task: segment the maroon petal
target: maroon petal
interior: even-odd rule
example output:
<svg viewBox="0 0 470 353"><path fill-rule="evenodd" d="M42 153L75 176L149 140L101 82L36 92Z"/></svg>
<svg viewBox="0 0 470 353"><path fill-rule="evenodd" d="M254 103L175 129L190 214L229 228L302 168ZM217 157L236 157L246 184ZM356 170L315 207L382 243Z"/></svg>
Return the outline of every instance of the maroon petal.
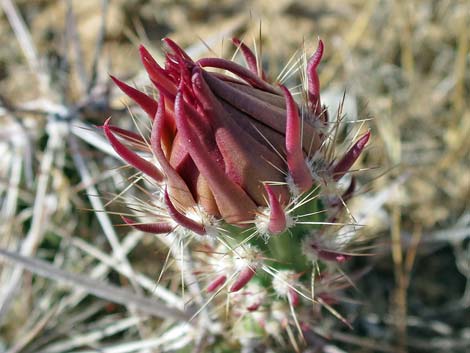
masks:
<svg viewBox="0 0 470 353"><path fill-rule="evenodd" d="M313 112L318 116L320 115L322 110L320 98L320 84L317 69L323 55L324 47L322 40L319 40L317 49L308 62L307 67L308 88L308 92L310 107Z"/></svg>
<svg viewBox="0 0 470 353"><path fill-rule="evenodd" d="M217 77L222 79L225 82L235 88L249 95L257 98L262 101L266 102L283 110L286 109L284 97L282 95L274 94L264 91L242 83L243 82L239 82L224 80L220 75L216 75Z"/></svg>
<svg viewBox="0 0 470 353"><path fill-rule="evenodd" d="M146 224L136 222L133 220L129 218L122 216L121 217L126 224L140 231L148 233L157 234L164 234L169 233L173 230L174 226L168 223L144 223Z"/></svg>
<svg viewBox="0 0 470 353"><path fill-rule="evenodd" d="M144 93L130 86L111 75L110 76L113 81L121 90L124 93L136 102L148 115L152 119L153 119L157 109L158 105L155 100Z"/></svg>
<svg viewBox="0 0 470 353"><path fill-rule="evenodd" d="M148 151L148 146L143 138L138 134L134 132L123 129L119 127L113 125L109 125L109 129L113 132L120 136L122 138L131 143L133 147L137 148L144 151ZM101 126L98 128L102 129L103 127Z"/></svg>
<svg viewBox="0 0 470 353"><path fill-rule="evenodd" d="M295 184L301 193L302 193L310 189L313 183L310 171L305 161L302 146L300 120L298 112L298 108L292 96L289 91L285 86L281 86L285 96L287 111L286 136L285 143L286 143L287 161L290 174L292 177Z"/></svg>
<svg viewBox="0 0 470 353"><path fill-rule="evenodd" d="M271 234L276 235L282 233L286 228L286 215L277 197L277 196L269 185L264 185L267 192L269 200L269 205L270 213L268 226L268 230Z"/></svg>
<svg viewBox="0 0 470 353"><path fill-rule="evenodd" d="M262 181L273 181L284 182L284 176L280 171L283 167L283 161L272 151L237 125L223 107L207 85L204 79L200 68L195 67L193 71L193 90L210 120L213 127L217 145L224 159L225 167L225 172L231 180L241 186L258 205L264 204ZM285 188L283 198L285 202L288 199L287 188Z"/></svg>
<svg viewBox="0 0 470 353"><path fill-rule="evenodd" d="M114 149L124 160L137 169L141 171L154 179L158 182L160 182L163 180L163 176L161 172L151 163L143 158L139 156L134 152L130 150L119 141L113 134L109 126L110 117L105 122L103 126L104 133L111 145Z"/></svg>
<svg viewBox="0 0 470 353"><path fill-rule="evenodd" d="M144 46L141 45L139 49L141 60L152 82L156 85L158 89L163 91L169 96L174 98L176 95L176 86L172 79L167 74L164 69L161 68Z"/></svg>
<svg viewBox="0 0 470 353"><path fill-rule="evenodd" d="M173 204L166 189L165 191L164 200L169 214L174 221L185 228L190 230L200 235L205 235L206 233L204 226L187 217L178 211Z"/></svg>
<svg viewBox="0 0 470 353"><path fill-rule="evenodd" d="M234 122L244 131L248 133L256 140L266 146L269 150L285 156L285 137L281 134L247 115L224 101L221 101L223 109L232 117Z"/></svg>
<svg viewBox="0 0 470 353"><path fill-rule="evenodd" d="M197 61L197 63L203 67L210 67L222 69L229 71L243 79L249 83L253 86L262 90L275 94L279 94L279 92L272 86L257 76L249 70L231 61L219 58L204 58Z"/></svg>
<svg viewBox="0 0 470 353"><path fill-rule="evenodd" d="M164 100L163 96L160 96L159 106L153 123L150 141L151 143L152 150L162 169L166 177L167 186L169 189L171 198L179 203L183 208L192 207L196 204L189 189L185 182L170 164L167 159L161 147L161 142L162 134L166 120L165 100Z"/></svg>
<svg viewBox="0 0 470 353"><path fill-rule="evenodd" d="M190 56L177 44L174 41L169 38L164 38L162 41L177 55L187 60L187 61L192 62L192 60Z"/></svg>
<svg viewBox="0 0 470 353"><path fill-rule="evenodd" d="M333 175L333 179L336 181L340 179L352 166L358 158L365 147L370 137L370 131L369 131L361 137L346 153L341 160L337 162L332 171Z"/></svg>
<svg viewBox="0 0 470 353"><path fill-rule="evenodd" d="M278 132L284 135L286 126L286 110L265 102L235 88L223 81L208 73L203 72L204 79L216 95L253 118L266 125ZM312 147L314 150L319 144L319 137L314 127L306 120L304 120L302 139L304 149L308 150Z"/></svg>
<svg viewBox="0 0 470 353"><path fill-rule="evenodd" d="M259 71L260 67L258 67L258 63L255 55L248 46L247 46L237 38L232 38L232 42L237 46L239 47L242 52L243 55L247 65L250 70L255 74L265 80L265 74L263 70L261 68L261 74Z"/></svg>
<svg viewBox="0 0 470 353"><path fill-rule="evenodd" d="M189 124L184 100L180 92L178 93L175 104L176 123L179 131L183 137L183 142L190 154L200 172L206 179L211 189L222 217L229 223L235 224L244 221L253 219L254 213L256 206L240 187L228 179L224 172L211 157L206 148L201 142Z"/></svg>

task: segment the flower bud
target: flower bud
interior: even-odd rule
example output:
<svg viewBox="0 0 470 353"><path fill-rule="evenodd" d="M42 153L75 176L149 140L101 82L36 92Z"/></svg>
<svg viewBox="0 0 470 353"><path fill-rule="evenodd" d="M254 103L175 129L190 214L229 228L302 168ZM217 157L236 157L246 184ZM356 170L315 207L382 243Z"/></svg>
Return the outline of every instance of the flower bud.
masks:
<svg viewBox="0 0 470 353"><path fill-rule="evenodd" d="M164 185L166 203L170 217L180 225L202 235L206 229L184 215L192 209L201 209L208 215L232 225L244 226L254 222L259 207L269 207L272 211L268 230L274 234L282 232L286 227L284 208L291 200L291 192L295 196L312 188L313 180L307 160L318 150L324 137L318 129L319 123L327 121L326 112L321 106L317 70L323 51L322 41L307 66L308 89L306 109L300 109L287 88L268 82L255 56L248 47L237 39L232 40L240 49L249 68L244 67L232 61L220 58L204 58L194 62L174 41L163 39L168 48L164 67L160 66L144 47L140 48L141 59L151 81L158 92L158 101L113 77L113 81L148 114L152 122L150 141L153 155L158 163L154 165L124 146L114 134L119 133L119 138L130 141L133 135L105 124L104 130L107 138L118 153L130 164ZM355 155L335 166L335 173L343 175ZM223 69L231 75L214 72L213 69ZM142 149L145 144L143 139L137 141Z"/></svg>

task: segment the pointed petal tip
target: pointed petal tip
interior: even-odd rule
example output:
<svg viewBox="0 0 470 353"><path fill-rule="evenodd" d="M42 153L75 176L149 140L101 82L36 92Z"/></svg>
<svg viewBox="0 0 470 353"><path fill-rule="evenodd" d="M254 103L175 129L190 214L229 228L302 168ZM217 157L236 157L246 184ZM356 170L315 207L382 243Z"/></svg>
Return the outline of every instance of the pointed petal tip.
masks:
<svg viewBox="0 0 470 353"><path fill-rule="evenodd" d="M301 121L298 112L298 107L294 100L292 95L288 89L281 84L280 87L283 92L285 99L287 112L286 127L285 142L287 154L286 158L290 175L297 189L302 193L310 189L313 183L312 177L308 166L305 160L302 145L302 140Z"/></svg>
<svg viewBox="0 0 470 353"><path fill-rule="evenodd" d="M319 37L318 41L317 48L314 53L310 59L308 63L309 71L312 70L316 70L316 69L321 61L324 51L324 42Z"/></svg>
<svg viewBox="0 0 470 353"><path fill-rule="evenodd" d="M336 164L333 168L332 173L333 171L333 180L337 181L348 172L353 165L359 157L364 149L369 140L371 135L371 131L369 129L365 134L360 137L354 144Z"/></svg>
<svg viewBox="0 0 470 353"><path fill-rule="evenodd" d="M200 235L204 235L207 233L205 227L201 224L198 223L179 212L176 208L171 200L167 190L165 188L164 200L167 207L168 212L171 218L177 223L185 228L190 230Z"/></svg>
<svg viewBox="0 0 470 353"><path fill-rule="evenodd" d="M269 185L265 184L264 186L266 191L268 195L270 213L268 226L268 230L271 234L276 235L282 233L287 227L287 221L285 212L276 195L272 189Z"/></svg>
<svg viewBox="0 0 470 353"><path fill-rule="evenodd" d="M143 232L154 234L164 234L169 233L173 230L174 226L168 223L163 222L161 223L139 223L127 217L123 216L121 216L122 220L128 225L134 228Z"/></svg>
<svg viewBox="0 0 470 353"><path fill-rule="evenodd" d="M121 143L115 135L109 125L111 118L110 116L103 125L103 130L106 137L113 148L120 157L128 163L145 174L153 178L155 181L160 182L163 180L163 174L151 163L145 159L141 157Z"/></svg>
<svg viewBox="0 0 470 353"><path fill-rule="evenodd" d="M152 98L146 94L133 87L118 79L114 75L109 75L113 82L118 86L121 91L129 97L143 109L148 115L152 119L153 119L157 109L158 105L157 101Z"/></svg>

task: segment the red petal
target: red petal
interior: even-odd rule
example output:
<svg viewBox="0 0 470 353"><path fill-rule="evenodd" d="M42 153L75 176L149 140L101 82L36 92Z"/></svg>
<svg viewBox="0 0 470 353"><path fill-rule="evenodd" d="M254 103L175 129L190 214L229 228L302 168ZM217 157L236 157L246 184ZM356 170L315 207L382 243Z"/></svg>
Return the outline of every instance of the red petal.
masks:
<svg viewBox="0 0 470 353"><path fill-rule="evenodd" d="M150 142L154 154L167 178L167 185L169 189L171 198L177 201L184 208L193 206L196 204L185 182L177 172L172 167L165 156L161 147L161 142L162 134L166 120L165 113L165 102L163 96L160 96L159 106L153 123Z"/></svg>
<svg viewBox="0 0 470 353"><path fill-rule="evenodd" d="M206 233L204 226L187 217L178 211L173 204L168 194L167 190L165 190L164 200L169 214L175 222L184 227L200 235L205 235Z"/></svg>
<svg viewBox="0 0 470 353"><path fill-rule="evenodd" d="M244 131L248 133L256 140L266 146L269 150L280 154L284 156L285 154L285 137L278 132L259 122L224 101L221 101L223 109L232 117L234 122Z"/></svg>
<svg viewBox="0 0 470 353"><path fill-rule="evenodd" d="M205 145L204 146L189 124L184 100L180 92L178 93L175 104L176 122L179 132L183 137L184 143L192 158L202 175L206 178L214 196L218 207L224 219L229 223L235 224L239 222L253 219L254 213L256 206L250 198L245 193L242 189L227 178L224 172L219 166L211 157Z"/></svg>
<svg viewBox="0 0 470 353"><path fill-rule="evenodd" d="M332 171L334 180L336 181L340 179L352 166L358 158L365 147L370 137L370 131L369 131L361 137L346 153L341 160L337 162Z"/></svg>
<svg viewBox="0 0 470 353"><path fill-rule="evenodd" d="M152 81L157 87L160 90L165 91L166 94L174 98L176 95L176 86L172 79L167 74L164 69L161 68L144 46L141 45L139 49L141 60L148 74Z"/></svg>
<svg viewBox="0 0 470 353"><path fill-rule="evenodd" d="M174 226L168 223L145 223L147 224L138 223L131 219L123 216L121 216L121 217L126 224L133 227L138 230L142 231L143 232L155 234L162 234L169 233L173 230Z"/></svg>
<svg viewBox="0 0 470 353"><path fill-rule="evenodd" d="M286 110L270 104L240 90L208 73L203 72L205 80L215 94L236 108L281 134L285 134L286 122ZM316 148L319 144L319 139L318 134L314 127L306 120L304 120L302 139L304 149Z"/></svg>
<svg viewBox="0 0 470 353"><path fill-rule="evenodd" d="M148 152L148 146L143 138L138 134L134 132L123 129L119 127L113 125L109 125L110 130L118 135L127 141L132 144L132 147L143 151ZM103 129L103 126L98 126L98 128Z"/></svg>
<svg viewBox="0 0 470 353"><path fill-rule="evenodd" d="M310 171L304 159L303 149L302 148L300 119L298 112L298 108L292 96L289 91L285 86L281 86L285 96L287 112L286 133L286 139L285 139L287 154L287 162L289 170L295 184L300 189L298 190L302 193L310 189L313 183Z"/></svg>
<svg viewBox="0 0 470 353"><path fill-rule="evenodd" d="M280 157L241 128L224 109L219 100L214 95L206 83L202 74L201 69L196 67L193 71L193 90L210 121L214 131L217 145L224 159L225 167L225 172L231 180L242 187L255 202L259 205L265 204L263 196L264 193L261 182L265 180L283 182L284 178L283 174L279 171L284 167L283 162ZM283 198L286 202L289 197L285 188Z"/></svg>
<svg viewBox="0 0 470 353"><path fill-rule="evenodd" d="M124 160L137 169L141 171L154 179L158 182L161 182L163 179L163 175L153 164L139 156L134 152L130 150L119 141L113 134L109 126L109 122L111 118L108 118L103 125L103 129L106 136L111 145L114 149Z"/></svg>
<svg viewBox="0 0 470 353"><path fill-rule="evenodd" d="M309 101L312 112L313 111L318 115L320 115L322 110L320 98L320 84L317 69L323 55L324 47L323 41L319 40L317 49L308 62L307 67L308 89Z"/></svg>
<svg viewBox="0 0 470 353"><path fill-rule="evenodd" d="M255 55L248 46L247 46L237 38L232 38L232 42L237 46L240 48L245 59L247 65L252 72L258 76L265 80L265 74L263 70L261 70L261 76L260 74L257 59Z"/></svg>
<svg viewBox="0 0 470 353"><path fill-rule="evenodd" d="M210 67L222 69L229 71L238 76L249 83L253 86L265 91L275 94L279 94L279 92L272 86L257 76L249 70L240 65L228 60L219 58L204 58L197 61L198 64L203 67Z"/></svg>
<svg viewBox="0 0 470 353"><path fill-rule="evenodd" d="M190 56L177 44L172 40L169 38L164 38L162 41L176 54L179 56L184 58L190 62L192 62L192 60Z"/></svg>
<svg viewBox="0 0 470 353"><path fill-rule="evenodd" d="M124 93L132 99L148 114L151 119L153 119L156 112L158 104L155 100L144 93L130 86L111 75L110 77L113 81L121 90Z"/></svg>
<svg viewBox="0 0 470 353"><path fill-rule="evenodd" d="M269 185L264 185L267 192L269 200L270 215L269 218L268 230L271 234L276 235L282 233L286 228L286 216L284 210L281 205L275 193L274 193Z"/></svg>

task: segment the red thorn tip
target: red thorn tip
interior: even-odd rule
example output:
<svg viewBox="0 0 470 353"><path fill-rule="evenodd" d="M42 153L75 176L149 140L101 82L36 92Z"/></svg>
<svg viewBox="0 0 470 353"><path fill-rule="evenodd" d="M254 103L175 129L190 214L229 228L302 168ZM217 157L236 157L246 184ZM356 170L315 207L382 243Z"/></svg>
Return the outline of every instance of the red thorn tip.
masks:
<svg viewBox="0 0 470 353"><path fill-rule="evenodd" d="M152 120L157 110L158 104L155 100L144 93L128 85L122 81L111 75L109 76L113 81L120 89L124 93L137 103L147 114Z"/></svg>
<svg viewBox="0 0 470 353"><path fill-rule="evenodd" d="M145 174L151 177L158 182L160 182L163 180L163 176L161 172L151 163L143 158L139 156L134 152L130 150L117 139L114 135L109 125L110 118L108 118L103 125L103 129L106 137L115 151L127 162L131 165Z"/></svg>
<svg viewBox="0 0 470 353"><path fill-rule="evenodd" d="M333 179L336 181L340 179L352 166L359 157L361 153L365 147L370 138L370 131L369 131L363 135L345 154L341 160L334 166L333 171Z"/></svg>
<svg viewBox="0 0 470 353"><path fill-rule="evenodd" d="M284 93L286 104L287 113L286 126L286 133L285 142L287 153L287 162L289 171L295 184L301 193L305 192L311 188L313 181L310 171L305 161L302 147L301 124L300 118L298 112L298 108L289 90L285 86L281 85L280 87Z"/></svg>
<svg viewBox="0 0 470 353"><path fill-rule="evenodd" d="M144 224L138 223L128 217L122 216L121 217L126 224L140 231L148 233L157 234L164 234L169 233L173 230L174 226L168 223L148 223Z"/></svg>
<svg viewBox="0 0 470 353"><path fill-rule="evenodd" d="M225 283L227 278L226 275L219 275L209 284L207 288L207 292L211 293L215 291L221 286Z"/></svg>
<svg viewBox="0 0 470 353"><path fill-rule="evenodd" d="M265 189L268 195L270 212L268 230L271 234L276 235L282 233L286 228L286 216L284 211L277 197L277 196L269 185L265 185Z"/></svg>
<svg viewBox="0 0 470 353"><path fill-rule="evenodd" d="M240 272L236 280L231 287L229 291L232 292L236 292L243 288L254 276L255 274L255 270L250 267L247 267L240 271Z"/></svg>
<svg viewBox="0 0 470 353"><path fill-rule="evenodd" d="M205 235L206 233L204 226L187 217L178 211L173 204L166 189L165 192L164 198L168 211L169 215L171 216L174 221L185 228L190 230L200 235Z"/></svg>

